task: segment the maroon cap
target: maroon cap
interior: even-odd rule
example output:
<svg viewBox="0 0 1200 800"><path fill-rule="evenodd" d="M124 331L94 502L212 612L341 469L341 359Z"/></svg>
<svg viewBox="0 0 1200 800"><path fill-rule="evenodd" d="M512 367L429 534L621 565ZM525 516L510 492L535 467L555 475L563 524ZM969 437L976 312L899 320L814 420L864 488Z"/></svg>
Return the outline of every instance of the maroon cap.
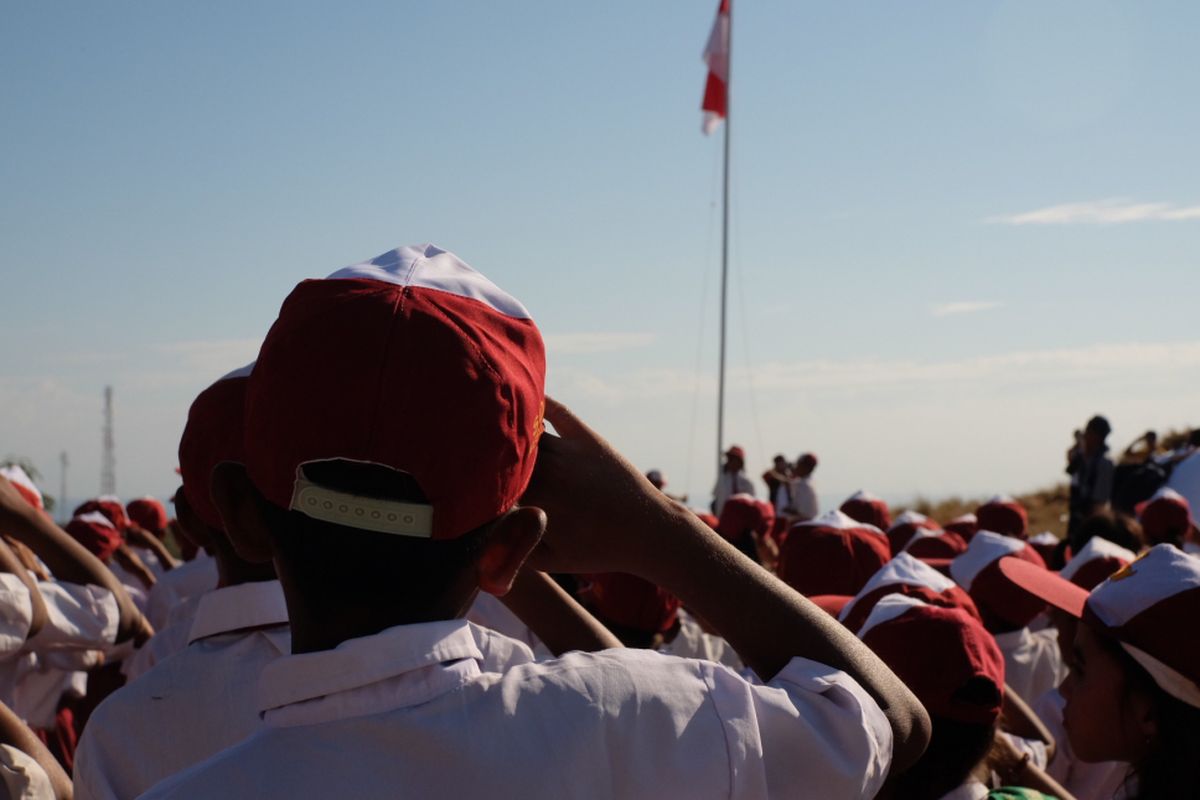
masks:
<svg viewBox="0 0 1200 800"><path fill-rule="evenodd" d="M733 445L725 453L726 457L735 457L745 462L745 453L742 447L737 445Z"/></svg>
<svg viewBox="0 0 1200 800"><path fill-rule="evenodd" d="M890 558L890 551L885 534L877 528L859 523L840 511L831 511L816 519L795 524L791 528L781 547L777 569L779 577L802 594L809 597L816 595L855 595Z"/></svg>
<svg viewBox="0 0 1200 800"><path fill-rule="evenodd" d="M876 604L885 597L892 594L900 594L918 599L928 604L949 608L959 608L973 618L982 622L982 618L975 604L967 593L950 578L922 561L907 553L900 553L879 570L844 608L839 618L849 630L858 631Z"/></svg>
<svg viewBox="0 0 1200 800"><path fill-rule="evenodd" d="M808 598L810 602L817 606L834 618L837 619L845 607L854 597L847 595L816 595Z"/></svg>
<svg viewBox="0 0 1200 800"><path fill-rule="evenodd" d="M890 512L887 503L880 498L864 490L859 490L845 501L839 509L845 514L857 521L871 525L882 531L887 531L891 526Z"/></svg>
<svg viewBox="0 0 1200 800"><path fill-rule="evenodd" d="M28 504L39 510L44 510L44 502L42 494L26 471L20 465L13 464L0 467L0 475L8 479L13 486Z"/></svg>
<svg viewBox="0 0 1200 800"><path fill-rule="evenodd" d="M970 541L979 530L979 525L976 515L972 513L967 513L950 520L941 527L948 532L952 532L960 536L968 545Z"/></svg>
<svg viewBox="0 0 1200 800"><path fill-rule="evenodd" d="M83 515L91 513L101 513L116 528L118 532L122 532L128 527L129 523L124 507L119 498L111 495L106 495L87 501L75 509L73 516L77 517Z"/></svg>
<svg viewBox="0 0 1200 800"><path fill-rule="evenodd" d="M719 523L718 517L708 512L698 511L694 511L695 515L704 523L714 530L717 530Z"/></svg>
<svg viewBox="0 0 1200 800"><path fill-rule="evenodd" d="M130 520L146 531L157 534L163 531L167 526L169 520L165 508L161 502L152 497L147 496L130 501L126 506L126 511Z"/></svg>
<svg viewBox="0 0 1200 800"><path fill-rule="evenodd" d="M288 296L263 345L247 388L244 455L251 479L270 503L340 525L393 534L438 539L455 539L495 519L514 506L530 480L543 427L545 359L542 338L524 306L452 254L429 244L392 250L371 261L337 271L327 279L302 281ZM368 462L412 475L428 503L405 503L357 496L312 484L303 474L304 465L329 460Z"/></svg>
<svg viewBox="0 0 1200 800"><path fill-rule="evenodd" d="M952 559L966 551L968 544L955 533L938 530L923 530L909 540L904 550L919 559L927 559L934 562L947 559Z"/></svg>
<svg viewBox="0 0 1200 800"><path fill-rule="evenodd" d="M1151 546L1162 543L1175 543L1183 540L1191 533L1196 531L1197 527L1192 517L1188 500L1177 492L1165 486L1146 502L1136 508L1147 544Z"/></svg>
<svg viewBox="0 0 1200 800"><path fill-rule="evenodd" d="M893 555L903 551L910 539L922 530L936 530L940 528L935 521L926 516L915 511L910 510L904 512L898 516L887 530L887 534Z"/></svg>
<svg viewBox="0 0 1200 800"><path fill-rule="evenodd" d="M86 511L73 517L68 523L65 529L68 534L104 563L108 562L113 554L123 542L121 534L107 516L98 511Z"/></svg>
<svg viewBox="0 0 1200 800"><path fill-rule="evenodd" d="M864 624L859 636L916 696L933 717L973 724L991 725L999 718L1005 683L1004 658L992 635L977 621L961 610L927 605L911 598L892 596L881 601Z"/></svg>
<svg viewBox="0 0 1200 800"><path fill-rule="evenodd" d="M976 509L976 515L979 529L993 532L1024 540L1027 536L1028 518L1027 513L1023 506L1010 496L998 495Z"/></svg>
<svg viewBox="0 0 1200 800"><path fill-rule="evenodd" d="M1018 539L982 529L972 540L966 551L951 563L950 572L955 581L967 591L976 604L987 628L994 632L1023 628L1044 610L1045 605L1013 585L1000 569L1000 559L1009 556L1028 561L1044 569L1046 563L1028 543Z"/></svg>
<svg viewBox="0 0 1200 800"><path fill-rule="evenodd" d="M672 628L677 619L680 602L676 596L656 585L636 576L622 573L601 573L588 576L591 583L580 593L588 606L605 622L648 633L662 633Z"/></svg>
<svg viewBox="0 0 1200 800"><path fill-rule="evenodd" d="M199 394L190 407L187 421L180 441L178 455L185 496L194 513L207 525L220 530L224 530L224 523L211 496L211 477L213 469L221 462L244 463L244 410L248 380L253 367L253 363L227 374Z"/></svg>
<svg viewBox="0 0 1200 800"><path fill-rule="evenodd" d="M771 504L753 497L749 494L739 493L730 497L723 506L716 529L728 541L737 541L748 531L753 531L761 536L770 532L774 519L774 509Z"/></svg>
<svg viewBox="0 0 1200 800"><path fill-rule="evenodd" d="M1076 555L1072 557L1059 574L1073 583L1089 591L1137 558L1135 553L1100 536L1093 536Z"/></svg>

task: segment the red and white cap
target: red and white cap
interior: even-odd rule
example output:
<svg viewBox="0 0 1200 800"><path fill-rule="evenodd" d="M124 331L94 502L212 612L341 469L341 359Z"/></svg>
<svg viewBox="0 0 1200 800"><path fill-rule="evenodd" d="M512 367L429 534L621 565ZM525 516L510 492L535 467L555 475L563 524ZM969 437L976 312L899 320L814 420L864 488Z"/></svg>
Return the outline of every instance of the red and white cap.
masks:
<svg viewBox="0 0 1200 800"><path fill-rule="evenodd" d="M252 363L227 374L201 392L192 403L179 445L178 456L185 497L193 512L207 525L218 530L224 530L224 523L211 496L211 477L213 469L221 462L244 463L244 411L249 377L254 367Z"/></svg>
<svg viewBox="0 0 1200 800"><path fill-rule="evenodd" d="M967 513L951 519L941 527L946 531L955 533L961 537L968 544L980 528L976 515L972 513Z"/></svg>
<svg viewBox="0 0 1200 800"><path fill-rule="evenodd" d="M1137 558L1135 553L1100 536L1093 536L1084 546L1064 567L1060 572L1060 576L1089 591Z"/></svg>
<svg viewBox="0 0 1200 800"><path fill-rule="evenodd" d="M1200 638L1187 633L1186 628L1200 613L1200 560L1170 545L1157 545L1108 578L1090 593L1051 572L1005 558L1001 566L1009 580L1041 599L1077 617L1095 630L1116 640L1150 674L1161 689L1173 697L1200 709Z"/></svg>
<svg viewBox="0 0 1200 800"><path fill-rule="evenodd" d="M917 697L933 717L973 724L991 725L998 719L1002 705L1005 680L1004 658L992 635L976 620L960 609L933 606L911 597L892 595L881 599L857 634Z"/></svg>
<svg viewBox="0 0 1200 800"><path fill-rule="evenodd" d="M1028 543L1035 548L1047 563L1052 559L1053 553L1057 550L1061 543L1060 538L1050 531L1044 531L1028 538Z"/></svg>
<svg viewBox="0 0 1200 800"><path fill-rule="evenodd" d="M664 589L639 577L623 573L600 573L588 576L590 580L581 594L582 599L596 614L604 622L648 633L661 633L670 630L677 620L680 601L676 596Z"/></svg>
<svg viewBox="0 0 1200 800"><path fill-rule="evenodd" d="M936 530L941 528L936 521L918 512L911 510L907 510L898 516L887 530L887 534L893 555L903 551L905 546L918 531L925 530Z"/></svg>
<svg viewBox="0 0 1200 800"><path fill-rule="evenodd" d="M916 598L931 605L961 609L976 620L981 620L978 610L968 594L951 579L909 554L900 553L874 574L854 598L844 606L839 619L849 630L857 631L878 602L889 595L898 594Z"/></svg>
<svg viewBox="0 0 1200 800"><path fill-rule="evenodd" d="M966 551L967 543L955 533L938 530L920 530L910 539L902 550L917 558L938 561L952 559Z"/></svg>
<svg viewBox="0 0 1200 800"><path fill-rule="evenodd" d="M79 516L94 512L104 515L119 532L123 532L128 526L129 520L125 512L124 506L119 497L112 495L104 495L87 501L75 509L73 516Z"/></svg>
<svg viewBox="0 0 1200 800"><path fill-rule="evenodd" d="M545 355L541 335L524 306L450 252L427 244L392 250L372 260L339 270L326 279L302 281L288 296L263 345L247 387L245 457L250 477L269 502L331 523L378 532L433 539L454 539L499 517L516 504L530 479L543 426ZM368 462L411 475L427 500L426 504L367 498L314 484L305 477L304 465L329 460Z"/></svg>
<svg viewBox="0 0 1200 800"><path fill-rule="evenodd" d="M1192 516L1188 500L1173 489L1163 486L1150 499L1136 508L1147 544L1173 543L1183 541L1190 533L1194 536L1200 533Z"/></svg>
<svg viewBox="0 0 1200 800"><path fill-rule="evenodd" d="M131 521L148 532L159 533L165 529L169 521L166 509L160 501L150 496L145 496L133 500L126 504L126 513Z"/></svg>
<svg viewBox="0 0 1200 800"><path fill-rule="evenodd" d="M121 534L109 517L97 510L76 514L68 523L65 529L68 534L103 562L107 563L112 555L123 542Z"/></svg>
<svg viewBox="0 0 1200 800"><path fill-rule="evenodd" d="M1028 516L1024 507L1009 495L996 495L975 510L979 528L1023 540L1027 537Z"/></svg>
<svg viewBox="0 0 1200 800"><path fill-rule="evenodd" d="M891 517L887 503L880 498L864 490L859 490L846 499L840 507L840 511L857 521L871 525L883 531L887 531L891 526Z"/></svg>
<svg viewBox="0 0 1200 800"><path fill-rule="evenodd" d="M1027 542L991 531L981 530L972 540L966 552L954 559L950 565L951 577L968 592L977 607L986 626L990 631L997 632L1025 627L1044 609L1044 605L1010 583L999 569L999 562L1003 557L1012 556L1045 568L1045 562Z"/></svg>
<svg viewBox="0 0 1200 800"><path fill-rule="evenodd" d="M739 493L731 496L723 506L716 529L726 540L737 541L747 532L752 530L761 536L769 532L774 521L774 508L770 503L757 499L747 493Z"/></svg>
<svg viewBox="0 0 1200 800"><path fill-rule="evenodd" d="M858 522L842 512L833 510L815 519L797 523L792 526L780 549L777 571L780 578L804 595L855 595L880 568L890 560L890 551L885 534L878 528Z"/></svg>
<svg viewBox="0 0 1200 800"><path fill-rule="evenodd" d="M27 502L35 508L44 510L44 501L41 493L31 478L21 466L13 464L5 466L0 466L0 475L8 479Z"/></svg>

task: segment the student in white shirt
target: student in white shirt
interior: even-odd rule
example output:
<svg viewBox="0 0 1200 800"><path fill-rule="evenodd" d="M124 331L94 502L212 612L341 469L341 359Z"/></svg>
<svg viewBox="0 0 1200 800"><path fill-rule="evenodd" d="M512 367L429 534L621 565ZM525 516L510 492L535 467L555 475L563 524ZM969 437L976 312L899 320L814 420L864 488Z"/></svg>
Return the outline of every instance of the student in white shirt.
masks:
<svg viewBox="0 0 1200 800"><path fill-rule="evenodd" d="M214 494L242 556L275 561L291 617L293 654L267 665L259 689L265 728L240 744L160 784L146 797L392 797L400 790L419 796L474 795L612 797L791 796L801 787L820 797L872 797L891 767L903 771L925 747L927 718L919 703L873 655L826 614L743 557L694 516L670 502L569 411L544 397L541 338L521 306L449 253L424 245L400 250L295 289L267 338L247 387L246 466L225 462L214 472ZM768 684L758 685L719 665L634 649L575 654L536 664L522 646L458 619L479 589L503 596L527 559L531 567L580 572L625 571L664 586L712 623ZM542 436L542 408L562 437ZM538 474L520 506L536 458Z"/></svg>

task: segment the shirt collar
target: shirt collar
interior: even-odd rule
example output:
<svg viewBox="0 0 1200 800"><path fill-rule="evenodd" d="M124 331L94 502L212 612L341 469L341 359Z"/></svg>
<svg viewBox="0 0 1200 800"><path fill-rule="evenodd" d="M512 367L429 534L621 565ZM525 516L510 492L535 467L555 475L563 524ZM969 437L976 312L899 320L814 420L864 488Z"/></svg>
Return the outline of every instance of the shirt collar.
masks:
<svg viewBox="0 0 1200 800"><path fill-rule="evenodd" d="M433 665L467 659L481 661L484 657L466 620L448 620L393 627L374 635L347 640L331 650L285 656L267 665L260 676L258 694L260 712L265 713L273 709L367 686Z"/></svg>
<svg viewBox="0 0 1200 800"><path fill-rule="evenodd" d="M250 628L257 628L287 624L289 619L280 581L273 580L247 583L212 590L200 597L188 639L188 644L212 636Z"/></svg>

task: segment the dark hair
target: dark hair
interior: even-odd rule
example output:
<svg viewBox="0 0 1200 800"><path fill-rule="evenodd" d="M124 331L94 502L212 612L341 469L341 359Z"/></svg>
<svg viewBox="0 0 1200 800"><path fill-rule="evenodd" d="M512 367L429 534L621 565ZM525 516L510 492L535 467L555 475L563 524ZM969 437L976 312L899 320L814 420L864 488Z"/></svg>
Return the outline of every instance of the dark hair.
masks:
<svg viewBox="0 0 1200 800"><path fill-rule="evenodd" d="M907 800L937 800L964 783L973 771L989 754L994 740L996 725L961 722L931 715L932 733L928 746L921 758L908 770L889 783L893 788L893 796ZM994 684L990 689L995 692Z"/></svg>
<svg viewBox="0 0 1200 800"><path fill-rule="evenodd" d="M1076 555L1091 538L1098 536L1136 553L1141 549L1143 542L1143 534L1141 525L1137 520L1129 515L1107 509L1103 509L1094 513L1083 521L1074 532L1069 535L1069 544Z"/></svg>
<svg viewBox="0 0 1200 800"><path fill-rule="evenodd" d="M375 608L386 604L393 612L396 624L438 619L453 591L462 585L465 573L473 567L481 551L490 523L453 540L434 540L367 531L311 518L297 511L285 511L263 501L276 554L286 566L287 580L316 606L323 600L337 599L336 605ZM305 478L323 487L372 498L426 503L426 498L412 476L374 464L336 460L305 465Z"/></svg>
<svg viewBox="0 0 1200 800"><path fill-rule="evenodd" d="M1102 646L1118 658L1131 687L1151 697L1153 718L1158 730L1148 745L1147 754L1133 766L1125 785L1130 798L1178 798L1194 796L1200 781L1200 763L1195 756L1200 750L1200 709L1173 697L1160 688L1151 675L1113 638L1101 634L1098 638Z"/></svg>

